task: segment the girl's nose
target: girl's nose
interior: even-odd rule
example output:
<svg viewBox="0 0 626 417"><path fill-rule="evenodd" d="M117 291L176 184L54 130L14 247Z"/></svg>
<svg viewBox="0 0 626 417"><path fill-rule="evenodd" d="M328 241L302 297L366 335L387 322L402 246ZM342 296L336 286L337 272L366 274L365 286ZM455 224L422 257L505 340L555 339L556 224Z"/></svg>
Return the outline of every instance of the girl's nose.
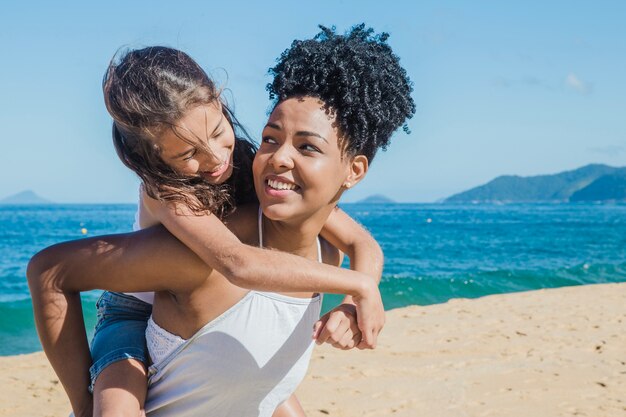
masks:
<svg viewBox="0 0 626 417"><path fill-rule="evenodd" d="M199 153L198 157L200 164L206 167L216 166L224 162L219 159L219 155L215 153L213 149L209 148L209 149L203 151Z"/></svg>

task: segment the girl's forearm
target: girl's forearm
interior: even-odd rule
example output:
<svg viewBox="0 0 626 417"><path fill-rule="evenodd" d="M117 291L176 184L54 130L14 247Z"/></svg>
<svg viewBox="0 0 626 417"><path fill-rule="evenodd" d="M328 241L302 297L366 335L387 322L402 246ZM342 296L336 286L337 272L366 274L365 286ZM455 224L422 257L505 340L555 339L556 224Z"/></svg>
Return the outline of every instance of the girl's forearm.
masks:
<svg viewBox="0 0 626 417"><path fill-rule="evenodd" d="M381 278L384 261L383 253L380 247L374 239L370 237L371 241L364 240L359 244L354 245L351 249L351 253L348 255L350 260L350 268L353 270L364 273L373 278L378 284ZM355 304L352 295L347 295L342 302L346 303Z"/></svg>
<svg viewBox="0 0 626 417"><path fill-rule="evenodd" d="M371 239L371 242L365 242L361 245L357 245L352 249L352 254L348 255L350 259L350 268L356 271L364 273L373 278L376 282L380 282L384 261L383 253L380 247L375 240Z"/></svg>
<svg viewBox="0 0 626 417"><path fill-rule="evenodd" d="M350 258L350 266L353 270L367 274L379 282L381 278L384 259L382 250L377 242L367 230L339 208L337 206L332 212L320 234L330 243L344 253Z"/></svg>
<svg viewBox="0 0 626 417"><path fill-rule="evenodd" d="M358 297L365 296L371 292L376 283L373 279L364 274L323 264L297 256L277 251L270 251L246 245L237 252L236 258L230 259L228 264L220 265L225 270L221 272L234 284L243 288L266 291L285 292L321 292L339 294L345 294Z"/></svg>
<svg viewBox="0 0 626 417"><path fill-rule="evenodd" d="M360 273L343 270L306 259L296 255L246 245L219 219L214 215L196 216L185 212L185 207L171 207L160 203L149 203L152 215L160 221L167 230L184 244L204 262L219 272L235 285L247 289L284 292L323 292L361 296L371 291L372 279ZM238 219L236 214L228 220L232 230L242 226L242 233L251 226L250 219L256 219L257 207L238 208L241 215ZM256 220L252 226L256 229Z"/></svg>
<svg viewBox="0 0 626 417"><path fill-rule="evenodd" d="M355 271L363 273L373 278L376 282L380 282L384 261L384 256L382 250L376 241L367 230L337 206L332 212L322 230L321 235L330 243L348 256L350 260L350 268ZM355 304L351 295L347 295L342 302L346 303Z"/></svg>

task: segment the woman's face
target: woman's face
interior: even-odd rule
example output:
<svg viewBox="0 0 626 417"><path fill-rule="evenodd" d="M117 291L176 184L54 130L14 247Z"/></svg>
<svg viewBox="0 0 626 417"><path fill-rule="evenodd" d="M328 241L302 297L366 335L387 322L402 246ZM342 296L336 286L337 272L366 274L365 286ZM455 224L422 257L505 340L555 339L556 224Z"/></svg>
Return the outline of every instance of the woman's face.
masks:
<svg viewBox="0 0 626 417"><path fill-rule="evenodd" d="M322 102L315 98L307 97L284 100L276 106L263 130L262 141L253 163L254 183L262 210L267 217L274 220L291 220L309 217L321 208L337 202L341 194L343 185L350 172L350 158L342 155L338 141L338 131L333 125L334 117L328 115L322 107Z"/></svg>
<svg viewBox="0 0 626 417"><path fill-rule="evenodd" d="M201 176L211 183L218 184L225 182L232 175L232 168L233 152L235 141L233 128L224 115L219 104L209 104L196 106L190 110L171 129L167 129L158 137L158 143L161 150L161 158L178 173L190 176Z"/></svg>

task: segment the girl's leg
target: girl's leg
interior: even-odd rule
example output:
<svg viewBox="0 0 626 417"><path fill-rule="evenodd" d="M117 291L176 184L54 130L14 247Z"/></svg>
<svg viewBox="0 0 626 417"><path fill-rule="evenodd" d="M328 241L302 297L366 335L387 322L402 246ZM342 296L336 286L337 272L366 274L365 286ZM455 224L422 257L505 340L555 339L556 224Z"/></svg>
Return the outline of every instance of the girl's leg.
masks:
<svg viewBox="0 0 626 417"><path fill-rule="evenodd" d="M273 413L272 417L306 417L305 413L294 393L290 398L281 404L277 408Z"/></svg>
<svg viewBox="0 0 626 417"><path fill-rule="evenodd" d="M126 360L118 361L106 367L99 375L93 387L94 417L138 417L144 415L144 407L147 390L147 379L146 370L144 364L137 360L132 359Z"/></svg>
<svg viewBox="0 0 626 417"><path fill-rule="evenodd" d="M105 292L97 302L98 322L91 346L93 364L90 370L93 390L94 417L140 417L143 413L147 390L147 380L146 367L148 355L145 339L145 331L151 311L151 305L129 295L109 292Z"/></svg>

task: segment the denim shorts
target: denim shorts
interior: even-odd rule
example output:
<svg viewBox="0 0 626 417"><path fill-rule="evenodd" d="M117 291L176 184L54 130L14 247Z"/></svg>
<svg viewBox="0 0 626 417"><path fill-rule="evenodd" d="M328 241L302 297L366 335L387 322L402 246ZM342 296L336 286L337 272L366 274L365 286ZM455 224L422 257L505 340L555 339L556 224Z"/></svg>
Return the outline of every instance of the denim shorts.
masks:
<svg viewBox="0 0 626 417"><path fill-rule="evenodd" d="M90 369L91 383L89 389L93 393L93 387L97 377L106 367L117 361L128 359L134 359L138 360L148 367L148 352L146 344L145 333L147 322L152 310L152 305L144 302L130 295L105 291L100 297L96 304L98 321L95 328L95 332L90 347L93 364Z"/></svg>

